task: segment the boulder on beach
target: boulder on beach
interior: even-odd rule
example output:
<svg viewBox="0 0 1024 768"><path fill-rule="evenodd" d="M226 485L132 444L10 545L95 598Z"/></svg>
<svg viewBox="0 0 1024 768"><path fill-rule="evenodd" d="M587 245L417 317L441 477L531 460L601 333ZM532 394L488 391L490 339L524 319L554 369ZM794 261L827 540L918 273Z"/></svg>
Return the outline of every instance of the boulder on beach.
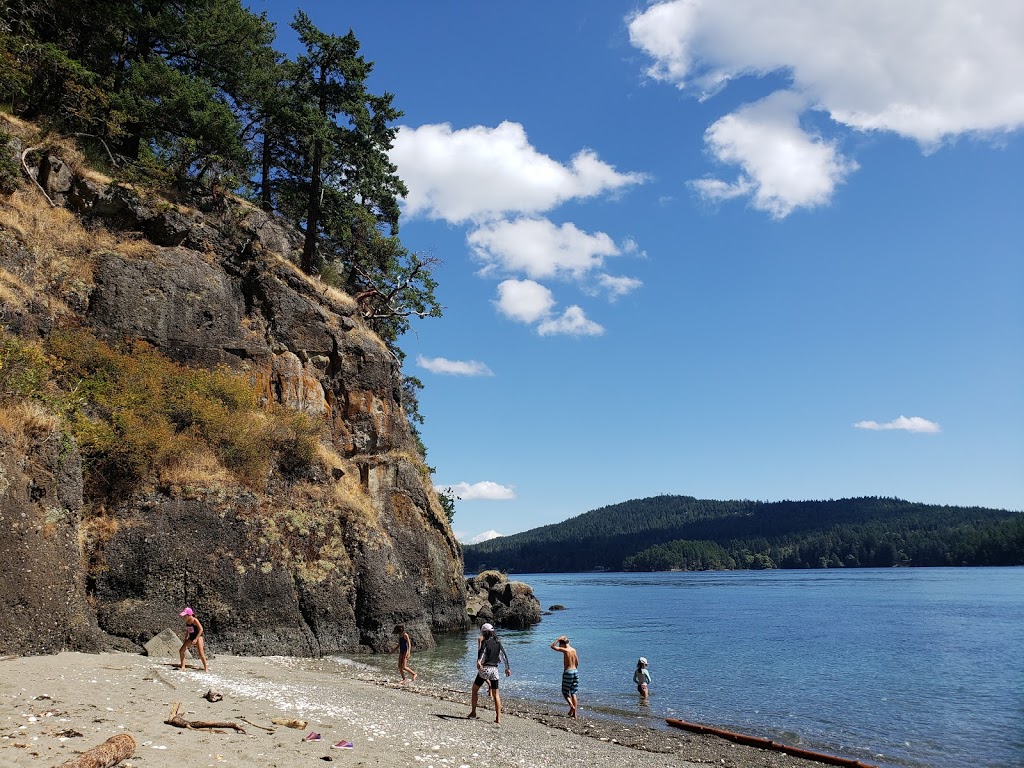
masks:
<svg viewBox="0 0 1024 768"><path fill-rule="evenodd" d="M159 633L153 636L149 641L145 643L144 648L147 656L158 658L170 658L174 659L178 658L178 653L182 643L177 634L171 628L166 628ZM189 650L187 655L192 656Z"/></svg>

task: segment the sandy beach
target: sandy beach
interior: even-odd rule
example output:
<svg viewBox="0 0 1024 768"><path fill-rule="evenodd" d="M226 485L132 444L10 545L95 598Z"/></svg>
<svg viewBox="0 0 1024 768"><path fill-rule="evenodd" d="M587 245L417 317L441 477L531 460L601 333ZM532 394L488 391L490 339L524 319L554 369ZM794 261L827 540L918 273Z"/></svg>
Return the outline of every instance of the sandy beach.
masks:
<svg viewBox="0 0 1024 768"><path fill-rule="evenodd" d="M688 768L711 765L739 768L796 768L821 765L780 753L737 745L717 737L692 734L672 728L628 727L590 716L583 706L578 722L507 695L501 725L496 725L488 701L477 720L467 720L470 680L462 691L421 681L407 686L363 666L278 657L226 657L212 658L208 674L195 661L183 672L170 660L135 655L63 653L57 656L9 657L0 662L0 767L57 766L116 734L128 733L138 742L134 755L119 764L124 768L197 768L203 766L264 766L278 768L332 764L348 766L413 766L417 768L586 768L596 766L643 768ZM181 702L185 721L233 722L244 729L190 730L166 724L173 702ZM271 723L276 717L308 721L302 730ZM310 731L322 733L322 742L303 741ZM354 743L352 749L332 748L340 739ZM211 690L224 696L219 702L203 698Z"/></svg>

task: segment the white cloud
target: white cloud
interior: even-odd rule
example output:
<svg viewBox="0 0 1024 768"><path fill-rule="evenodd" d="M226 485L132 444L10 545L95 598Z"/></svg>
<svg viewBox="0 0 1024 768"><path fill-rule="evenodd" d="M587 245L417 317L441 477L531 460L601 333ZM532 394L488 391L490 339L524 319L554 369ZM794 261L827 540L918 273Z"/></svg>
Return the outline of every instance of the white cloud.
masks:
<svg viewBox="0 0 1024 768"><path fill-rule="evenodd" d="M600 274L597 278L598 286L602 289L607 292L610 301L614 302L619 298L641 287L644 284L639 279L622 276L614 276L606 274Z"/></svg>
<svg viewBox="0 0 1024 768"><path fill-rule="evenodd" d="M494 128L479 126L456 130L449 124L428 124L416 128L402 127L397 133L390 156L409 191L404 203L406 217L422 216L457 223L488 220L515 213L536 214L549 210L569 200L589 198L619 191L645 180L643 173L619 173L614 167L600 160L593 150L582 149L565 165L538 151L531 145L522 124L506 121Z"/></svg>
<svg viewBox="0 0 1024 768"><path fill-rule="evenodd" d="M484 274L498 269L508 272L520 272L533 279L567 276L579 279L595 268L601 268L605 257L619 255L622 251L606 233L589 234L579 230L572 222L557 226L545 218L522 218L514 220L500 220L483 225L469 234L467 240L477 258L484 263Z"/></svg>
<svg viewBox="0 0 1024 768"><path fill-rule="evenodd" d="M548 316L556 303L550 290L544 286L532 280L509 280L504 281L498 285L498 298L495 302L500 313L513 320L527 324L531 324Z"/></svg>
<svg viewBox="0 0 1024 768"><path fill-rule="evenodd" d="M417 364L421 367L436 374L463 376L494 376L493 372L486 364L475 361L457 361L449 360L443 357L429 358L422 356L417 356Z"/></svg>
<svg viewBox="0 0 1024 768"><path fill-rule="evenodd" d="M628 18L631 43L652 57L648 75L708 97L738 78L776 73L790 79L789 92L804 103L804 109L825 111L836 124L860 131L888 131L916 141L926 152L959 135L995 136L1024 128L1024 43L1024 4L1016 0L858 0L854 2L810 2L803 0L676 0L656 3ZM696 183L701 192L720 200L753 192L756 205L780 216L797 206L828 201L830 189L855 167L842 160L829 142L788 132L797 158L809 178L801 184L792 172L780 182L778 169L764 163L766 153L749 147L751 130L767 128L777 148L785 148L778 119L761 121L766 115L746 108L717 122L706 134L711 150L723 160L740 164L746 174L734 185L712 179Z"/></svg>
<svg viewBox="0 0 1024 768"><path fill-rule="evenodd" d="M472 484L462 482L450 485L435 485L434 490L440 493L450 489L459 500L512 500L517 497L513 489L491 481L482 481Z"/></svg>
<svg viewBox="0 0 1024 768"><path fill-rule="evenodd" d="M920 417L906 417L902 415L895 420L884 423L879 423L875 421L862 421L855 423L854 428L879 431L886 430L901 430L916 433L938 433L942 431L939 424Z"/></svg>
<svg viewBox="0 0 1024 768"><path fill-rule="evenodd" d="M743 172L735 183L727 183L713 178L690 182L706 198L719 201L750 193L753 207L768 212L775 218L783 218L799 207L812 207L828 203L834 189L857 166L838 153L833 144L811 136L802 130L799 124L799 116L804 100L790 91L779 91L762 100L744 107L720 119L707 130L705 138L710 150L719 161L739 165Z"/></svg>
<svg viewBox="0 0 1024 768"><path fill-rule="evenodd" d="M526 324L537 323L538 334L542 336L555 335L599 335L604 333L604 327L586 318L584 311L576 305L570 306L559 317L554 314L555 301L550 290L534 281L509 279L499 284L496 304L500 313L513 320Z"/></svg>
<svg viewBox="0 0 1024 768"><path fill-rule="evenodd" d="M578 306L574 305L567 308L561 316L548 318L539 323L537 329L540 336L557 335L590 336L603 334L605 329L599 324L588 319L583 310Z"/></svg>
<svg viewBox="0 0 1024 768"><path fill-rule="evenodd" d="M491 540L497 538L504 536L493 529L478 534L467 540L460 536L456 536L461 543L469 545L476 544Z"/></svg>

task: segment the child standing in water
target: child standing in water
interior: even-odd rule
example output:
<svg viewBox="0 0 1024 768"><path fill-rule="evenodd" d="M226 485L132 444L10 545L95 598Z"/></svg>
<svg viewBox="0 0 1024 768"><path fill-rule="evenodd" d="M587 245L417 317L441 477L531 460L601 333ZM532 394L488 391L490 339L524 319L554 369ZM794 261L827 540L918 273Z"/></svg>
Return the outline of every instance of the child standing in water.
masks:
<svg viewBox="0 0 1024 768"><path fill-rule="evenodd" d="M639 657L637 666L633 676L633 680L637 687L637 690L643 699L647 699L649 695L649 685L651 681L651 677L647 667L648 663L646 657Z"/></svg>
<svg viewBox="0 0 1024 768"><path fill-rule="evenodd" d="M399 636L398 660L398 670L404 683L407 672L414 682L418 674L408 667L407 663L411 653L411 639L405 629L404 625L400 624L395 626L394 633Z"/></svg>
<svg viewBox="0 0 1024 768"><path fill-rule="evenodd" d="M205 653L203 635L204 631L201 623L195 616L192 608L187 607L178 615L185 619L184 641L179 651L181 671L185 669L185 658L187 650L191 647L195 647L202 663L204 672L208 671L207 659Z"/></svg>

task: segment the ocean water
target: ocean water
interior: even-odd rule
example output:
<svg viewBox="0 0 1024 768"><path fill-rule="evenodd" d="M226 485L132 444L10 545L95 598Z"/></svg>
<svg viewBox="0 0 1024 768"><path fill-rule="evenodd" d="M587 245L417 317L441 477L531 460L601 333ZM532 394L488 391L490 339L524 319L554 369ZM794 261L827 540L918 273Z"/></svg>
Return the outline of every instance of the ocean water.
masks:
<svg viewBox="0 0 1024 768"><path fill-rule="evenodd" d="M514 575L532 586L543 606L564 605L527 632L500 631L512 664L513 678L502 680L503 698L521 697L563 706L559 691L561 657L548 647L559 634L567 634L580 654L580 704L582 714L643 722L662 728L666 716L712 725L894 768L1024 767L1024 568L926 569L888 569L630 574L611 573ZM437 649L414 653L411 665L426 677L467 687L475 671L476 631L440 638ZM652 698L643 703L631 682L638 656L649 659Z"/></svg>

